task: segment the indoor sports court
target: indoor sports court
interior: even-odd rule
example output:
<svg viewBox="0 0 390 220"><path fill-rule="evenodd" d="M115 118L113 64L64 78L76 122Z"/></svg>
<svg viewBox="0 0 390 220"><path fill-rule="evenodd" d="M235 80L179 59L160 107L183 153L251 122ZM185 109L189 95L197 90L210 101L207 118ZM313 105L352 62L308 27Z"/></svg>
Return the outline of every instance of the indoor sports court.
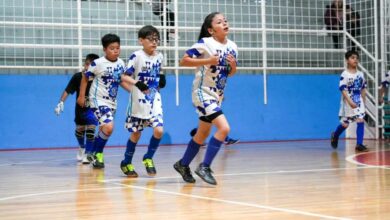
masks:
<svg viewBox="0 0 390 220"><path fill-rule="evenodd" d="M1 101L0 126L0 219L273 219L390 219L390 106L388 90L382 90L390 65L390 2L383 0L317 0L245 0L201 1L106 0L1 0L0 5L0 97ZM61 111L57 111L59 100L67 84L75 73L82 71L85 56L91 53L104 56L101 41L103 34L112 33L120 37L121 58L126 62L134 51L142 49L137 33L145 25L154 25L160 32L158 49L164 56L163 71L166 76L166 87L160 90L164 115L164 132L153 160L157 173L154 177L147 174L142 157L147 152L152 129L145 129L137 145L132 163L139 176L133 179L125 175L120 168L130 134L124 127L130 94L122 88L118 91L114 130L104 149L105 169L96 169L92 164L84 164L75 156L81 149L75 135L75 117L76 95L70 95L63 103ZM173 166L183 155L191 138L190 131L197 126L199 119L191 100L195 68L179 66L179 62L188 49L198 40L198 36L204 17L214 11L222 12L229 25L229 39L238 44L237 72L227 79L221 107L230 127L229 137L239 141L233 144L223 144L211 165L217 185L208 184L194 173L195 183L186 183ZM358 51L359 57L358 70L364 74L365 88L364 145L369 151L357 151L356 147L361 135L357 123L352 123L341 135L336 148L331 146L331 136L340 122L339 113L341 93L339 89L340 74L348 67L343 54L350 50ZM218 130L214 127L190 166L193 172L204 159L210 139ZM335 5L340 5L335 16L338 28L330 27L326 18Z"/></svg>

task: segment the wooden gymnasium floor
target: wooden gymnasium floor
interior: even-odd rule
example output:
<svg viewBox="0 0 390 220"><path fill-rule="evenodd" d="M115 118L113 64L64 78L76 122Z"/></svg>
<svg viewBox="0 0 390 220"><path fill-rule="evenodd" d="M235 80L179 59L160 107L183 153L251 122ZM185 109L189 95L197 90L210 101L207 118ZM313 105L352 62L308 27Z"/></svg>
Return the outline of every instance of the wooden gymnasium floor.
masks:
<svg viewBox="0 0 390 220"><path fill-rule="evenodd" d="M390 147L385 143L374 141L366 141L371 152L356 155L354 151L354 140L340 141L339 150L332 150L327 140L313 141L243 143L221 149L212 167L218 182L217 186L208 185L196 177L197 183L187 185L172 168L173 163L183 154L185 146L161 146L155 157L155 161L158 174L153 178L146 176L141 160L146 147L138 147L133 161L140 177L136 179L130 179L121 174L119 166L125 148L109 148L105 150L106 166L105 170L94 170L90 166L77 164L75 160L76 149L50 150L0 151L0 219L131 219L182 219L186 220L213 219L278 219L390 219ZM192 169L200 162L202 157L197 157L192 165ZM200 156L204 155L204 150L200 150Z"/></svg>

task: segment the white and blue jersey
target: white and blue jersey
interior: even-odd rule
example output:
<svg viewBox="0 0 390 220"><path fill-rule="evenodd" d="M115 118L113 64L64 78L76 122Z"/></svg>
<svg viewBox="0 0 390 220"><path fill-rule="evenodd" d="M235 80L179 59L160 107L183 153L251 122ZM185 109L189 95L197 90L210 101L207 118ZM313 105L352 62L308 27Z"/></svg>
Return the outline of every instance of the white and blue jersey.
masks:
<svg viewBox="0 0 390 220"><path fill-rule="evenodd" d="M125 69L125 65L123 61L119 58L114 62L107 60L104 56L93 61L85 74L88 78L93 77L93 81L89 93L89 104L91 108L97 108L100 106L106 106L112 109L116 109L117 103L116 99L121 76Z"/></svg>
<svg viewBox="0 0 390 220"><path fill-rule="evenodd" d="M340 108L339 115L340 117L349 118L363 118L365 115L365 106L364 101L361 94L362 90L366 88L366 81L362 72L358 71L355 73L351 73L346 70L341 74L339 85L340 91L346 91L348 95L351 99L358 107L354 109L347 103L343 96L341 96Z"/></svg>
<svg viewBox="0 0 390 220"><path fill-rule="evenodd" d="M129 103L127 111L127 117L125 127L129 129L135 126L138 127L141 122L137 119L150 120L156 123L151 123L152 127L158 126L162 126L162 114L163 116L161 96L159 90L159 83L163 59L163 55L157 51L154 55L148 55L142 50L138 50L129 57L126 74L132 77L136 80L145 83L149 88L149 94L145 94L136 87L132 87L129 99ZM140 130L142 129L133 129L133 131Z"/></svg>
<svg viewBox="0 0 390 220"><path fill-rule="evenodd" d="M390 71L388 71L385 75L385 76L381 83L383 87L384 86L385 88L389 88L390 80Z"/></svg>
<svg viewBox="0 0 390 220"><path fill-rule="evenodd" d="M195 77L192 89L192 100L200 117L210 115L220 110L220 101L223 96L228 74L230 70L226 57L230 54L234 56L237 60L238 53L237 46L233 41L227 40L227 44L223 44L217 41L212 37L207 37L200 40L185 52L192 58L208 58L218 53L219 59L219 65L204 65L196 68Z"/></svg>

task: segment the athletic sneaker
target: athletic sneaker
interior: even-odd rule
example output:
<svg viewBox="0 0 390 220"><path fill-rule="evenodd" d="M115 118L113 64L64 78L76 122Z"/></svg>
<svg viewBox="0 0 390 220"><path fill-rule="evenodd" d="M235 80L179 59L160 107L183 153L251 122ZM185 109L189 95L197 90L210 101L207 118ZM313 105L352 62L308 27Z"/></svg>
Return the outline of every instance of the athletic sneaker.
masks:
<svg viewBox="0 0 390 220"><path fill-rule="evenodd" d="M95 158L94 154L90 153L87 153L86 156L87 160L91 163L93 162Z"/></svg>
<svg viewBox="0 0 390 220"><path fill-rule="evenodd" d="M143 164L145 165L146 170L148 174L148 175L152 176L156 175L156 171L153 160L148 158L143 160Z"/></svg>
<svg viewBox="0 0 390 220"><path fill-rule="evenodd" d="M367 147L365 145L357 144L355 148L356 151L363 152L368 152L369 151Z"/></svg>
<svg viewBox="0 0 390 220"><path fill-rule="evenodd" d="M196 180L193 177L191 173L190 167L189 166L185 166L181 165L181 160L178 160L173 166L176 171L180 174L185 182L191 183L195 183Z"/></svg>
<svg viewBox="0 0 390 220"><path fill-rule="evenodd" d="M213 185L217 185L217 183L215 179L212 175L213 172L210 167L204 166L202 162L195 171L196 174L203 180L208 183Z"/></svg>
<svg viewBox="0 0 390 220"><path fill-rule="evenodd" d="M134 169L134 166L131 164L126 164L123 160L120 165L120 167L123 173L129 177L134 177L134 178L138 177L138 175Z"/></svg>
<svg viewBox="0 0 390 220"><path fill-rule="evenodd" d="M92 163L93 167L99 169L101 169L105 167L104 162L104 157L103 153L96 153L94 159L94 161Z"/></svg>
<svg viewBox="0 0 390 220"><path fill-rule="evenodd" d="M338 146L338 138L334 136L334 132L332 132L331 135L331 145L333 149L336 149Z"/></svg>
<svg viewBox="0 0 390 220"><path fill-rule="evenodd" d="M79 147L77 154L76 158L77 156L77 161L82 161L83 157L84 159L85 152L85 148L83 148Z"/></svg>
<svg viewBox="0 0 390 220"><path fill-rule="evenodd" d="M89 164L92 162L88 159L88 155L86 154L85 153L81 161L82 164Z"/></svg>
<svg viewBox="0 0 390 220"><path fill-rule="evenodd" d="M226 146L235 144L239 142L239 139L233 139L229 137L227 137L224 142L224 143Z"/></svg>

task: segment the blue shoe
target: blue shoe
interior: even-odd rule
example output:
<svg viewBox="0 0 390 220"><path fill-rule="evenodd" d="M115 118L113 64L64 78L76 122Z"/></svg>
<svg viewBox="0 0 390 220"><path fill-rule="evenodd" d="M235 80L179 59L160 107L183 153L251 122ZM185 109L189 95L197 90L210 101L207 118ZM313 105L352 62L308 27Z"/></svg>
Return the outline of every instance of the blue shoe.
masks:
<svg viewBox="0 0 390 220"><path fill-rule="evenodd" d="M239 139L234 139L227 137L224 142L224 143L226 146L235 144L239 142Z"/></svg>

